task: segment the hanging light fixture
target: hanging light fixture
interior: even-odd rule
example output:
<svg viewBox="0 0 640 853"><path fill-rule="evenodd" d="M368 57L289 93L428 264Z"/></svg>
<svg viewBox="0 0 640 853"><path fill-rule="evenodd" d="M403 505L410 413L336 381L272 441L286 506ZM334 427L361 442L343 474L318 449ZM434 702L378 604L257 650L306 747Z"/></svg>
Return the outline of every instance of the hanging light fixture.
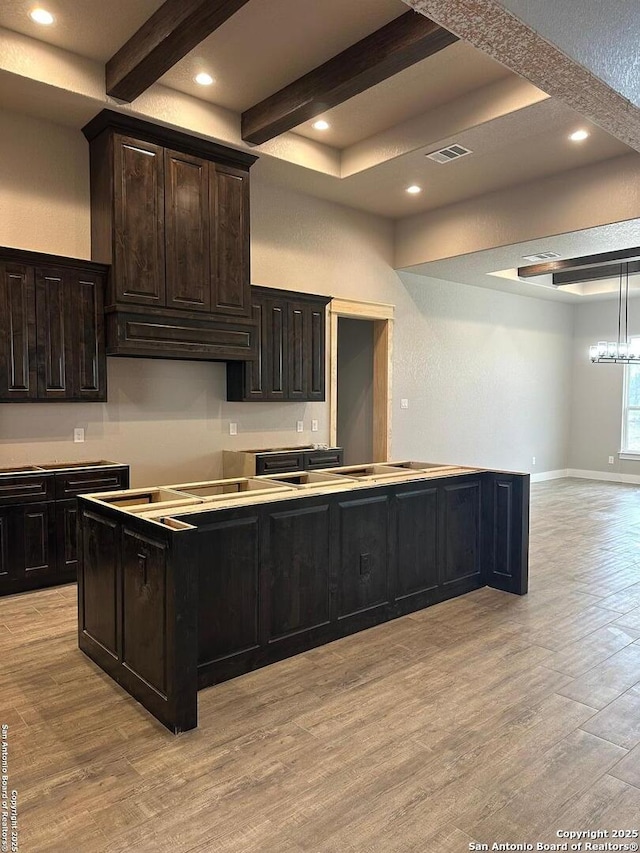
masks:
<svg viewBox="0 0 640 853"><path fill-rule="evenodd" d="M629 340L628 329L629 299L629 263L620 264L618 306L618 330L617 341L600 341L596 344L590 346L589 351L591 363L605 363L640 364L640 344Z"/></svg>

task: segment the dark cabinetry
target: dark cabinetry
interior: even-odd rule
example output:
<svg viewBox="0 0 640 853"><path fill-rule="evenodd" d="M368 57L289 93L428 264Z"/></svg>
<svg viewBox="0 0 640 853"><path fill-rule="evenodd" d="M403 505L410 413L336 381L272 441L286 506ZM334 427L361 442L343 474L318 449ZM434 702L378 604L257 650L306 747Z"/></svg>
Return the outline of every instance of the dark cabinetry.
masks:
<svg viewBox="0 0 640 853"><path fill-rule="evenodd" d="M340 466L343 461L343 448L332 448L325 450L306 450L298 452L293 451L257 453L255 457L255 474L259 476L273 474Z"/></svg>
<svg viewBox="0 0 640 853"><path fill-rule="evenodd" d="M323 401L325 397L325 376L326 306L331 298L260 287L251 287L251 307L258 331L258 357L244 364L229 364L227 368L227 398L231 401Z"/></svg>
<svg viewBox="0 0 640 853"><path fill-rule="evenodd" d="M29 401L106 401L106 366L103 321L103 294L107 268L93 263L11 249L0 249L0 402Z"/></svg>
<svg viewBox="0 0 640 853"><path fill-rule="evenodd" d="M78 558L77 509L77 495L94 491L129 487L129 471L127 466L108 465L92 467L83 466L76 469L32 469L14 473L0 473L0 595L76 580Z"/></svg>
<svg viewBox="0 0 640 853"><path fill-rule="evenodd" d="M529 476L478 471L470 474L356 488L329 494L313 494L247 506L204 510L182 516L184 527L163 526L97 502L79 500L83 560L79 572L79 647L174 733L197 725L197 690L352 633L488 584L523 595L527 590ZM0 520L0 554L3 547Z"/></svg>
<svg viewBox="0 0 640 853"><path fill-rule="evenodd" d="M198 567L199 681L201 687L332 639L461 594L487 584L519 593L526 592L528 520L521 517L528 500L524 476L511 475L508 490L498 475L487 473L372 488L334 495L188 516L189 522L197 527L201 547ZM224 609L214 605L224 600Z"/></svg>
<svg viewBox="0 0 640 853"><path fill-rule="evenodd" d="M250 315L249 224L249 168L256 157L106 110L84 127L91 153L92 256L112 265L107 298L108 315L128 311L127 320L111 316L106 329L109 355L139 355L176 358L243 359L255 356L254 322Z"/></svg>

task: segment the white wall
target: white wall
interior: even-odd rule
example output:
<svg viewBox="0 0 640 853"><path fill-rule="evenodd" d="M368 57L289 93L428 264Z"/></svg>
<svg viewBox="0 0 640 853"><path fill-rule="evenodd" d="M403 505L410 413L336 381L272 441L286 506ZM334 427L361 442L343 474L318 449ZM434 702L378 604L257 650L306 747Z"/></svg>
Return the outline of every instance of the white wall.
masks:
<svg viewBox="0 0 640 853"><path fill-rule="evenodd" d="M525 468L535 453L538 471L565 467L568 419L563 405L568 393L572 316L570 307L409 275L398 276L393 270L393 223L270 184L261 178L259 161L252 171L252 281L258 284L396 305L394 375L393 455L510 468ZM328 440L328 408L326 404L242 404L225 402L225 369L223 364L155 360L108 359L109 400L107 404L7 404L0 406L0 466L19 463L108 458L131 463L135 485L219 475L221 450ZM90 257L87 146L80 132L7 112L0 115L0 244L81 257ZM86 444L71 443L74 426L86 427ZM227 435L230 420L240 425L237 439ZM308 432L312 417L320 421L319 433ZM399 410L400 397L410 398L410 410ZM294 422L304 420L307 431L297 435Z"/></svg>

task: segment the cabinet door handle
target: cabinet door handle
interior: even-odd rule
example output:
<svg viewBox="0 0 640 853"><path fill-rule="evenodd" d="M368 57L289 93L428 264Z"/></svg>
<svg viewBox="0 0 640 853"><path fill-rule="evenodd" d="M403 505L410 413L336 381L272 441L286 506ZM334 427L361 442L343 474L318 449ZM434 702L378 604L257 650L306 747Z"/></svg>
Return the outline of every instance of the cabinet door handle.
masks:
<svg viewBox="0 0 640 853"><path fill-rule="evenodd" d="M143 553L138 554L139 567L142 572L143 576L143 585L147 585L148 581L147 558L147 554Z"/></svg>
<svg viewBox="0 0 640 853"><path fill-rule="evenodd" d="M360 574L363 579L369 579L371 572L371 555L368 553L362 553L360 556Z"/></svg>

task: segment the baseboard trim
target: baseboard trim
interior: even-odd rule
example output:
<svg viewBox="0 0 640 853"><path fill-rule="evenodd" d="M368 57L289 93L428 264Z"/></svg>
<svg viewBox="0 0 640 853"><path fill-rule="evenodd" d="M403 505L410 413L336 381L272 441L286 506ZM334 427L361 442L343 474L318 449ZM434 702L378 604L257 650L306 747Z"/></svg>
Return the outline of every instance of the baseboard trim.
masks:
<svg viewBox="0 0 640 853"><path fill-rule="evenodd" d="M628 474L613 472L613 473L598 471L592 471L577 469L567 469L566 477L571 477L585 479L631 484L640 484L640 475Z"/></svg>
<svg viewBox="0 0 640 853"><path fill-rule="evenodd" d="M559 469L539 473L531 474L531 482L540 482L565 478L570 476L567 469Z"/></svg>

